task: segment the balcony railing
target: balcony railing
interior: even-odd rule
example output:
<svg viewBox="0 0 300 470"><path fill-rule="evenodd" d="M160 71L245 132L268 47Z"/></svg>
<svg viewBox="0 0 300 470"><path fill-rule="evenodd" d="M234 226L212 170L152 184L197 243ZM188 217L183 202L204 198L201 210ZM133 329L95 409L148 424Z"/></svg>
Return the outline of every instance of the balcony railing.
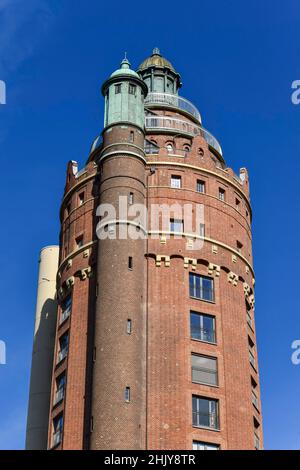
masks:
<svg viewBox="0 0 300 470"><path fill-rule="evenodd" d="M57 431L53 434L53 439L52 443L53 447L58 445L58 443L59 445L62 439L62 432L63 431L59 430Z"/></svg>
<svg viewBox="0 0 300 470"><path fill-rule="evenodd" d="M61 324L70 316L71 312L71 307L66 308L63 312L62 310L61 314L59 324Z"/></svg>
<svg viewBox="0 0 300 470"><path fill-rule="evenodd" d="M255 368L256 368L255 359L255 358L251 350L249 348L249 360L251 365Z"/></svg>
<svg viewBox="0 0 300 470"><path fill-rule="evenodd" d="M210 146L218 152L218 154L222 156L222 151L221 147L216 138L205 129L190 122L183 120L171 117L165 116L145 116L145 126L147 130L168 130L175 131L179 133L187 134L193 136L201 135L205 139L209 146Z"/></svg>
<svg viewBox="0 0 300 470"><path fill-rule="evenodd" d="M65 348L59 351L57 360L57 364L61 362L67 355L68 351L68 349L66 346Z"/></svg>
<svg viewBox="0 0 300 470"><path fill-rule="evenodd" d="M62 401L64 397L64 387L60 387L56 392L55 394L54 401L54 405L55 405Z"/></svg>
<svg viewBox="0 0 300 470"><path fill-rule="evenodd" d="M255 406L258 411L259 409L259 404L258 399L255 393L252 390L252 402L254 406Z"/></svg>
<svg viewBox="0 0 300 470"><path fill-rule="evenodd" d="M190 114L201 123L201 116L197 108L188 100L180 96L172 94L152 92L153 93L149 93L145 99L145 105L160 105L174 107L179 109Z"/></svg>

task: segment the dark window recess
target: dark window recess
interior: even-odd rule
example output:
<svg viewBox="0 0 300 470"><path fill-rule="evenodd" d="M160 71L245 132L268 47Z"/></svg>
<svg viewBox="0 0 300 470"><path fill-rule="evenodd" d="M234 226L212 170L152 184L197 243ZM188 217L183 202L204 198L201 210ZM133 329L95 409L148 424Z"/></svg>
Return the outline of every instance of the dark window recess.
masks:
<svg viewBox="0 0 300 470"><path fill-rule="evenodd" d="M210 301L214 301L214 283L213 279L193 273L189 273L189 287L190 297L196 298L200 300Z"/></svg>
<svg viewBox="0 0 300 470"><path fill-rule="evenodd" d="M128 269L132 270L133 268L133 259L130 255L130 257L128 257Z"/></svg>
<svg viewBox="0 0 300 470"><path fill-rule="evenodd" d="M76 238L76 244L77 248L81 248L83 245L83 236L80 236Z"/></svg>
<svg viewBox="0 0 300 470"><path fill-rule="evenodd" d="M196 188L197 192L201 193L205 193L205 182L201 180L197 180L197 184Z"/></svg>
<svg viewBox="0 0 300 470"><path fill-rule="evenodd" d="M128 197L128 201L129 205L132 205L134 202L134 193L132 192L130 192Z"/></svg>
<svg viewBox="0 0 300 470"><path fill-rule="evenodd" d="M125 402L129 403L130 401L130 387L126 387L124 392L124 396Z"/></svg>
<svg viewBox="0 0 300 470"><path fill-rule="evenodd" d="M83 205L85 198L85 193L83 192L79 194L79 206Z"/></svg>
<svg viewBox="0 0 300 470"><path fill-rule="evenodd" d="M127 323L126 330L127 334L131 334L132 332L132 321L131 319L127 319Z"/></svg>
<svg viewBox="0 0 300 470"><path fill-rule="evenodd" d="M129 94L134 95L136 95L136 85L130 84L129 85Z"/></svg>
<svg viewBox="0 0 300 470"><path fill-rule="evenodd" d="M225 201L225 190L221 188L219 188L219 198L221 201Z"/></svg>
<svg viewBox="0 0 300 470"><path fill-rule="evenodd" d="M121 84L117 84L116 86L115 84L115 94L120 94L121 92Z"/></svg>

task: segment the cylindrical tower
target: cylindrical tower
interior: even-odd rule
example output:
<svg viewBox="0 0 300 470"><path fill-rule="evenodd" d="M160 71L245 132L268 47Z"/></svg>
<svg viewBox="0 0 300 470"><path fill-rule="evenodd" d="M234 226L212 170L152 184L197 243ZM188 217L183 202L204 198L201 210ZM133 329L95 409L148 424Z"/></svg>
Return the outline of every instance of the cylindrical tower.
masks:
<svg viewBox="0 0 300 470"><path fill-rule="evenodd" d="M33 347L32 358L28 412L26 438L26 449L31 450L43 450L47 449L47 440L49 409L50 405L51 381L56 320L57 314L56 287L56 277L58 265L59 246L50 246L41 250L39 261L38 285Z"/></svg>
<svg viewBox="0 0 300 470"><path fill-rule="evenodd" d="M159 91L153 86L145 101L146 119L146 148L147 168L155 167L157 171L149 178L148 191L149 206L161 206L161 217L156 225L150 220L147 260L148 283L147 314L147 449L253 449L262 447L261 415L254 320L254 274L252 266L251 217L247 171L241 168L239 177L226 166L219 143L202 125L200 114L192 103L178 95L175 87L174 93ZM177 76L173 66L156 51L140 65L139 74L144 79L151 77L154 84L157 76Z"/></svg>
<svg viewBox="0 0 300 470"><path fill-rule="evenodd" d="M130 208L137 204L145 207L146 189L146 178L144 150L144 97L147 93L147 88L136 72L130 70L128 60L124 59L119 69L103 84L102 91L106 101L106 115L102 151L98 161L100 168L100 181L98 214L100 218L97 232L99 237L97 270L98 292L96 308L95 335L95 357L93 373L92 410L93 430L91 436L91 449L142 449L145 445L145 422L146 412L145 389L146 385L145 366L145 296L146 288L144 270L145 241L143 235L143 225L142 216L134 219L139 214L130 214Z"/></svg>
<svg viewBox="0 0 300 470"><path fill-rule="evenodd" d="M94 142L86 167L79 171L76 162L69 162L65 192L61 208L60 256L57 277L58 315L52 377L48 447L59 449L196 449L262 449L262 423L254 315L254 274L252 262L251 208L247 169L241 168L238 175L226 166L221 147L216 138L203 127L200 113L193 103L178 94L182 80L173 66L156 48L134 73L126 57L102 87L105 103L104 131Z"/></svg>

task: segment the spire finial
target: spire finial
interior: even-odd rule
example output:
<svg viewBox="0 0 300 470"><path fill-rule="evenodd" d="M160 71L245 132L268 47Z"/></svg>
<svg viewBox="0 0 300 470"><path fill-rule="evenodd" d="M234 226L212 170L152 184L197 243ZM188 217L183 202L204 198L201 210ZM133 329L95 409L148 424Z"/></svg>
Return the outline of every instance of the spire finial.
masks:
<svg viewBox="0 0 300 470"><path fill-rule="evenodd" d="M158 47L155 47L153 50L152 55L161 55L160 51Z"/></svg>
<svg viewBox="0 0 300 470"><path fill-rule="evenodd" d="M127 52L125 52L124 57L124 58L121 63L120 68L123 69L129 69L131 64L130 63L128 59L127 58Z"/></svg>

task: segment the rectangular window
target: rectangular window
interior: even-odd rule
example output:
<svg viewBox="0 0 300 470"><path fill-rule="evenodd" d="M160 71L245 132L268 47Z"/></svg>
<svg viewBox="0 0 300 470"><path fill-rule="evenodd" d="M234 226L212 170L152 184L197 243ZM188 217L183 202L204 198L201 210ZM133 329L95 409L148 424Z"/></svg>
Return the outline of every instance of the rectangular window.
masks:
<svg viewBox="0 0 300 470"><path fill-rule="evenodd" d="M83 236L80 236L76 238L76 245L77 249L81 248L83 245Z"/></svg>
<svg viewBox="0 0 300 470"><path fill-rule="evenodd" d="M205 182L201 180L197 180L197 184L196 188L197 192L201 193L205 193Z"/></svg>
<svg viewBox="0 0 300 470"><path fill-rule="evenodd" d="M254 435L254 446L255 450L260 450L260 440L257 434L255 432Z"/></svg>
<svg viewBox="0 0 300 470"><path fill-rule="evenodd" d="M217 361L217 359L215 358L194 354L192 354L192 382L204 384L217 386L218 384Z"/></svg>
<svg viewBox="0 0 300 470"><path fill-rule="evenodd" d="M197 340L212 343L216 343L215 319L213 316L204 314L197 313L192 311L190 314L190 318L191 338Z"/></svg>
<svg viewBox="0 0 300 470"><path fill-rule="evenodd" d="M127 334L131 334L132 332L132 321L131 319L127 319L127 329L126 327Z"/></svg>
<svg viewBox="0 0 300 470"><path fill-rule="evenodd" d="M200 275L192 273L189 273L189 288L190 296L201 300L214 302L214 283L213 279Z"/></svg>
<svg viewBox="0 0 300 470"><path fill-rule="evenodd" d="M68 296L64 301L61 307L61 312L60 321L59 323L61 324L70 316L72 307L72 300L71 296Z"/></svg>
<svg viewBox="0 0 300 470"><path fill-rule="evenodd" d="M134 95L136 95L136 85L130 84L129 85L129 94Z"/></svg>
<svg viewBox="0 0 300 470"><path fill-rule="evenodd" d="M125 402L130 402L130 387L126 387L124 392L124 396Z"/></svg>
<svg viewBox="0 0 300 470"><path fill-rule="evenodd" d="M61 362L67 355L68 351L68 344L69 338L68 333L64 333L59 339L59 345L58 358L57 363Z"/></svg>
<svg viewBox="0 0 300 470"><path fill-rule="evenodd" d="M128 201L129 205L132 205L134 202L134 193L132 192L130 192L128 197Z"/></svg>
<svg viewBox="0 0 300 470"><path fill-rule="evenodd" d="M117 84L116 86L115 84L115 94L120 94L121 92L121 84Z"/></svg>
<svg viewBox="0 0 300 470"><path fill-rule="evenodd" d="M130 257L128 257L128 269L131 270L133 269L133 259L130 255Z"/></svg>
<svg viewBox="0 0 300 470"><path fill-rule="evenodd" d="M205 236L205 225L204 223L200 223L199 226L199 233L200 237L204 238Z"/></svg>
<svg viewBox="0 0 300 470"><path fill-rule="evenodd" d="M218 400L201 397L193 395L192 400L192 411L193 417L192 422L193 426L206 428L218 430L219 428L219 411Z"/></svg>
<svg viewBox="0 0 300 470"><path fill-rule="evenodd" d="M216 444L214 444L198 441L193 441L193 450L220 450L220 446Z"/></svg>
<svg viewBox="0 0 300 470"><path fill-rule="evenodd" d="M170 232L178 232L182 233L184 231L183 226L183 220L177 219L170 219Z"/></svg>
<svg viewBox="0 0 300 470"><path fill-rule="evenodd" d="M55 405L63 400L64 396L65 387L66 379L65 373L62 373L56 380L56 389L54 401L54 405Z"/></svg>
<svg viewBox="0 0 300 470"><path fill-rule="evenodd" d="M177 188L177 189L181 188L181 176L172 175L171 178L171 187L173 188Z"/></svg>
<svg viewBox="0 0 300 470"><path fill-rule="evenodd" d="M52 444L53 446L57 446L61 442L62 438L63 424L63 416L62 414L54 418L53 423L53 437Z"/></svg>
<svg viewBox="0 0 300 470"><path fill-rule="evenodd" d="M252 329L252 320L251 311L247 309L246 312L247 318L247 322L251 329Z"/></svg>
<svg viewBox="0 0 300 470"><path fill-rule="evenodd" d="M130 131L129 138L129 142L133 143L134 141L134 132L132 131Z"/></svg>
<svg viewBox="0 0 300 470"><path fill-rule="evenodd" d="M238 241L236 242L237 246L237 250L240 254L242 251L243 246L241 242Z"/></svg>
<svg viewBox="0 0 300 470"><path fill-rule="evenodd" d="M225 201L225 190L221 188L219 188L219 198L221 201Z"/></svg>
<svg viewBox="0 0 300 470"><path fill-rule="evenodd" d="M250 363L254 368L255 370L256 366L254 350L254 344L250 337L248 336L249 354L249 359Z"/></svg>
<svg viewBox="0 0 300 470"><path fill-rule="evenodd" d="M236 207L239 211L240 209L240 200L236 198Z"/></svg>
<svg viewBox="0 0 300 470"><path fill-rule="evenodd" d="M79 206L83 205L85 198L85 193L83 192L81 193L80 193L78 197L79 201Z"/></svg>

